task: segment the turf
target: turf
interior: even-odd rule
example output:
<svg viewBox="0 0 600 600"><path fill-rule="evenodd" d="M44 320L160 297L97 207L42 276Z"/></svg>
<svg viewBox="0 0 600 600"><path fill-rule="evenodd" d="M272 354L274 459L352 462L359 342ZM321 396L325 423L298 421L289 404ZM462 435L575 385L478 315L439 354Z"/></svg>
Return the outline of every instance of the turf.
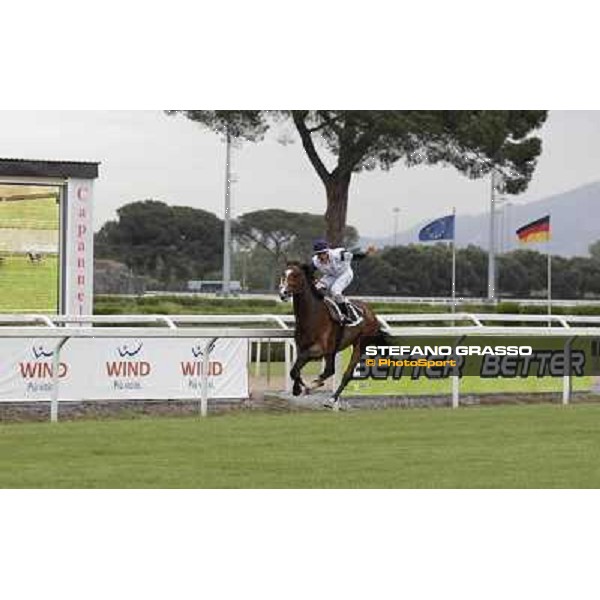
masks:
<svg viewBox="0 0 600 600"><path fill-rule="evenodd" d="M0 228L57 230L59 227L59 215L58 206L54 198L11 202L0 202Z"/></svg>
<svg viewBox="0 0 600 600"><path fill-rule="evenodd" d="M472 376L465 376L460 381L460 394L513 393L534 393L561 392L563 388L563 378L544 377L540 378L534 376L525 378L483 378ZM407 378L396 380L387 380L377 381L373 380L353 381L349 383L346 390L347 394L366 395L409 395L420 396L450 394L452 383L450 379L444 379L438 380L422 378L415 380ZM572 384L573 391L590 391L592 383L592 377L586 376L584 377L573 377Z"/></svg>
<svg viewBox="0 0 600 600"><path fill-rule="evenodd" d="M56 256L46 255L41 263L32 263L27 256L5 256L0 264L0 312L11 312L38 311L52 313L57 313L58 283L58 260Z"/></svg>
<svg viewBox="0 0 600 600"><path fill-rule="evenodd" d="M533 406L397 410L363 411L348 413L239 414L205 419L149 419L122 421L87 421L52 424L0 425L0 486L6 488L509 488L600 488L600 406L588 405L571 406L539 405Z"/></svg>

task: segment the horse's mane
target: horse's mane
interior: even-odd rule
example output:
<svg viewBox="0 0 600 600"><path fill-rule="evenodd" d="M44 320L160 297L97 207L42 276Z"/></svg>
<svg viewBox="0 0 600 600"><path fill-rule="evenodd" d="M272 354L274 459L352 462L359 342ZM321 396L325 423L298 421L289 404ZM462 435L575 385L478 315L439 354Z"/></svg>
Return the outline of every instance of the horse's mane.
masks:
<svg viewBox="0 0 600 600"><path fill-rule="evenodd" d="M290 267L296 267L300 269L304 274L307 281L309 285L309 289L316 298L322 299L322 296L319 292L315 286L314 273L316 270L312 263L302 263L298 261L288 261L287 266Z"/></svg>

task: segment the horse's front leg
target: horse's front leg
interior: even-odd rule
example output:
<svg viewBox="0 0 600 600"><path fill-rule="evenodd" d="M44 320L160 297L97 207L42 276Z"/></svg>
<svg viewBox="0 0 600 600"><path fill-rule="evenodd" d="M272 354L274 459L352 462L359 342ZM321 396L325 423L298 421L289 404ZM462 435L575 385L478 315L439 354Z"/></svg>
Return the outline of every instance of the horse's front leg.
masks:
<svg viewBox="0 0 600 600"><path fill-rule="evenodd" d="M290 372L290 376L293 382L292 392L295 397L302 393L302 388L309 389L307 385L303 381L301 377L301 370L311 358L309 350L304 350L300 352L299 351L297 359Z"/></svg>
<svg viewBox="0 0 600 600"><path fill-rule="evenodd" d="M323 372L314 380L309 388L311 390L318 388L323 386L325 381L335 373L335 353L332 353L325 356L325 364Z"/></svg>

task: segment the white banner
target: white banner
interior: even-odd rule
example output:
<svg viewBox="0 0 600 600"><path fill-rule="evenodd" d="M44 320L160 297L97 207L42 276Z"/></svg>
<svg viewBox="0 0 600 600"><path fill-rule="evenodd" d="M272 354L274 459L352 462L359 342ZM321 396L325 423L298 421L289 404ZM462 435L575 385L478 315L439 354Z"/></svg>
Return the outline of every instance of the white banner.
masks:
<svg viewBox="0 0 600 600"><path fill-rule="evenodd" d="M60 400L142 399L191 399L200 398L205 346L208 340L202 339L69 339L61 351L58 371ZM1 339L0 344L0 401L17 400L48 400L52 393L53 357L58 340L46 339ZM248 398L247 339L219 339L209 350L208 389L209 398Z"/></svg>

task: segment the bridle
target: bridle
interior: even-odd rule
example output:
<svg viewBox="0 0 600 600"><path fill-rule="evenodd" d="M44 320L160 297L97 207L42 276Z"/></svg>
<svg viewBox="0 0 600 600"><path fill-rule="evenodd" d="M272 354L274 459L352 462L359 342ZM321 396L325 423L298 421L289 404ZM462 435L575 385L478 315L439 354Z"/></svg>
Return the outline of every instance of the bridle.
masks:
<svg viewBox="0 0 600 600"><path fill-rule="evenodd" d="M282 301L287 301L291 297L302 292L306 283L301 269L295 266L292 266L287 268L281 278L279 289L279 296ZM290 275L295 272L302 279L302 285L291 287L289 280Z"/></svg>
<svg viewBox="0 0 600 600"><path fill-rule="evenodd" d="M284 273L281 278L279 288L279 296L282 301L287 301L292 295L293 297L293 292L289 288L288 278L292 271L289 267Z"/></svg>

